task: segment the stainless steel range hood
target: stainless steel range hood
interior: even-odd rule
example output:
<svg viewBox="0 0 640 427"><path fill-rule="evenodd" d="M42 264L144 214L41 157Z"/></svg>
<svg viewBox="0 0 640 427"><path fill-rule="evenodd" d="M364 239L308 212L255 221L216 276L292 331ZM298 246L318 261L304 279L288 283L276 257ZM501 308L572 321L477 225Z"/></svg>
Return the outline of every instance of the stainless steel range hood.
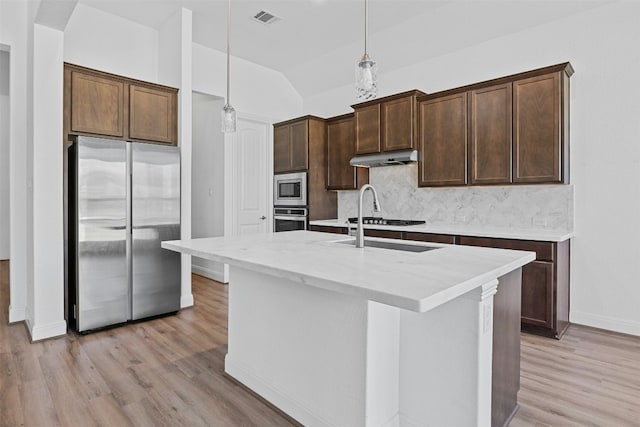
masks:
<svg viewBox="0 0 640 427"><path fill-rule="evenodd" d="M374 167L394 165L402 165L415 162L417 161L417 150L404 150L406 151L401 151L385 153L378 153L355 156L350 161L350 166L369 167Z"/></svg>

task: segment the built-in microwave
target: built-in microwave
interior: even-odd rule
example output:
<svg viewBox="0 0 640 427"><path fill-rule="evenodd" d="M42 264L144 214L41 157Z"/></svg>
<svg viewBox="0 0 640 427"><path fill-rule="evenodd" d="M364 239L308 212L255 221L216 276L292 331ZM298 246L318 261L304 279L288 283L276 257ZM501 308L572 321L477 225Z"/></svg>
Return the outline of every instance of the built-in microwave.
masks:
<svg viewBox="0 0 640 427"><path fill-rule="evenodd" d="M274 176L274 206L296 206L303 207L307 205L307 172L295 173L279 174Z"/></svg>

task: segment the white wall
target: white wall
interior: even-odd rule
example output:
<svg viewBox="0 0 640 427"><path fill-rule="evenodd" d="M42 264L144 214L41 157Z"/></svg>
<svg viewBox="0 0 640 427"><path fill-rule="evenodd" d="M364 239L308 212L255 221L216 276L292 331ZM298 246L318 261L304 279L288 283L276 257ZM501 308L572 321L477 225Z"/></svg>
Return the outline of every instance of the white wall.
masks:
<svg viewBox="0 0 640 427"><path fill-rule="evenodd" d="M158 77L158 31L101 11L79 3L73 13L64 32L64 61L78 65L142 80L156 82Z"/></svg>
<svg viewBox="0 0 640 427"><path fill-rule="evenodd" d="M224 151L224 134L220 131L221 123L220 112L224 104L224 99L204 94L194 93L193 97L192 178L192 238L224 236L224 184L225 174ZM222 264L200 258L192 257L192 266L194 272L219 281L224 281L224 268Z"/></svg>
<svg viewBox="0 0 640 427"><path fill-rule="evenodd" d="M0 50L0 260L4 260L9 259L10 249L10 211L9 207L10 197L9 187L10 169L10 162L9 158L10 154L9 137L10 114L9 105L10 101L9 96L9 83L10 57L9 52Z"/></svg>
<svg viewBox="0 0 640 427"><path fill-rule="evenodd" d="M640 120L640 105L637 101L636 79L640 65L640 51L637 46L640 34L637 18L640 14L640 3L616 2L568 18L482 43L379 76L379 85L384 95L414 88L433 92L570 60L576 71L571 80L571 180L575 187L575 238L572 242L571 285L571 321L578 323L640 335L640 289L637 285L640 272L640 248L636 243L640 238L640 229L637 225L640 214L640 193L636 190L640 179ZM349 111L353 90L350 85L305 98L304 103L306 113L328 116ZM420 55L414 51L406 54Z"/></svg>
<svg viewBox="0 0 640 427"><path fill-rule="evenodd" d="M17 322L25 319L27 304L27 287L29 279L28 258L29 237L28 232L28 199L30 198L28 188L27 148L28 142L28 118L29 32L29 2L10 2L0 1L0 43L9 46L11 50L10 73L10 117L9 121L10 159L10 218L11 228L10 249L11 257L9 322Z"/></svg>
<svg viewBox="0 0 640 427"><path fill-rule="evenodd" d="M302 98L285 77L283 73L231 56L231 91L230 95L231 103L236 111L270 118L275 122L302 115ZM226 98L226 54L194 43L193 48L193 90L199 92Z"/></svg>
<svg viewBox="0 0 640 427"><path fill-rule="evenodd" d="M60 137L63 133L63 32L40 24L34 24L33 73L33 252L33 299L26 319L33 341L65 334L66 324L64 317L63 186L63 152Z"/></svg>
<svg viewBox="0 0 640 427"><path fill-rule="evenodd" d="M162 47L159 51L158 62L158 75L160 82L179 88L178 99L178 142L181 154L181 220L180 233L182 239L191 239L191 192L192 106L192 13L189 9L180 8L164 24L159 31L159 36ZM194 302L191 287L191 255L181 254L181 308L192 306Z"/></svg>

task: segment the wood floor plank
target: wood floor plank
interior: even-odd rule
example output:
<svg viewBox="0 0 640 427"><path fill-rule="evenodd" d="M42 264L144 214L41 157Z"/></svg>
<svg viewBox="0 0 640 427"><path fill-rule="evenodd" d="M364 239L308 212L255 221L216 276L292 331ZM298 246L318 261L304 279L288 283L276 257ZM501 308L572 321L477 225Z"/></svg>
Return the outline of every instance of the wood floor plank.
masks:
<svg viewBox="0 0 640 427"><path fill-rule="evenodd" d="M24 421L22 407L22 403L20 398L19 381L11 353L0 353L0 426L20 425L24 425Z"/></svg>
<svg viewBox="0 0 640 427"><path fill-rule="evenodd" d="M44 377L39 379L21 382L20 388L24 423L25 426L44 427L62 427L57 411L54 405ZM10 425L6 427L14 427Z"/></svg>
<svg viewBox="0 0 640 427"><path fill-rule="evenodd" d="M228 286L193 274L194 307L174 315L81 335L72 332L61 338L31 343L24 324L8 325L8 262L0 263L0 427L112 426L159 427L281 427L298 425L223 373L227 339L227 308ZM511 423L511 427L632 427L640 427L640 338L572 325L560 341L522 333L520 408Z"/></svg>
<svg viewBox="0 0 640 427"><path fill-rule="evenodd" d="M100 426L134 427L135 426L123 408L116 401L111 394L106 394L95 398L90 401L88 406L92 416Z"/></svg>

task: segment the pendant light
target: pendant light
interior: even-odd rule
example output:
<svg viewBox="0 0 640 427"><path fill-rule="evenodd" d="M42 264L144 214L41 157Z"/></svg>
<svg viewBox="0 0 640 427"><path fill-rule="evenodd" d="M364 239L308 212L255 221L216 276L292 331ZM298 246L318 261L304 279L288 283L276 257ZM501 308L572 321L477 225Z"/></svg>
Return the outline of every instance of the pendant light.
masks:
<svg viewBox="0 0 640 427"><path fill-rule="evenodd" d="M365 35L364 39L365 43L364 48L364 54L357 64L356 67L356 82L355 80L356 98L359 100L368 100L376 97L377 93L377 63L367 54L368 21L368 0L365 0Z"/></svg>
<svg viewBox="0 0 640 427"><path fill-rule="evenodd" d="M231 0L228 0L227 27L227 87L226 102L221 112L222 122L221 121L222 132L227 133L232 133L236 132L236 112L230 103L230 31L231 9Z"/></svg>

